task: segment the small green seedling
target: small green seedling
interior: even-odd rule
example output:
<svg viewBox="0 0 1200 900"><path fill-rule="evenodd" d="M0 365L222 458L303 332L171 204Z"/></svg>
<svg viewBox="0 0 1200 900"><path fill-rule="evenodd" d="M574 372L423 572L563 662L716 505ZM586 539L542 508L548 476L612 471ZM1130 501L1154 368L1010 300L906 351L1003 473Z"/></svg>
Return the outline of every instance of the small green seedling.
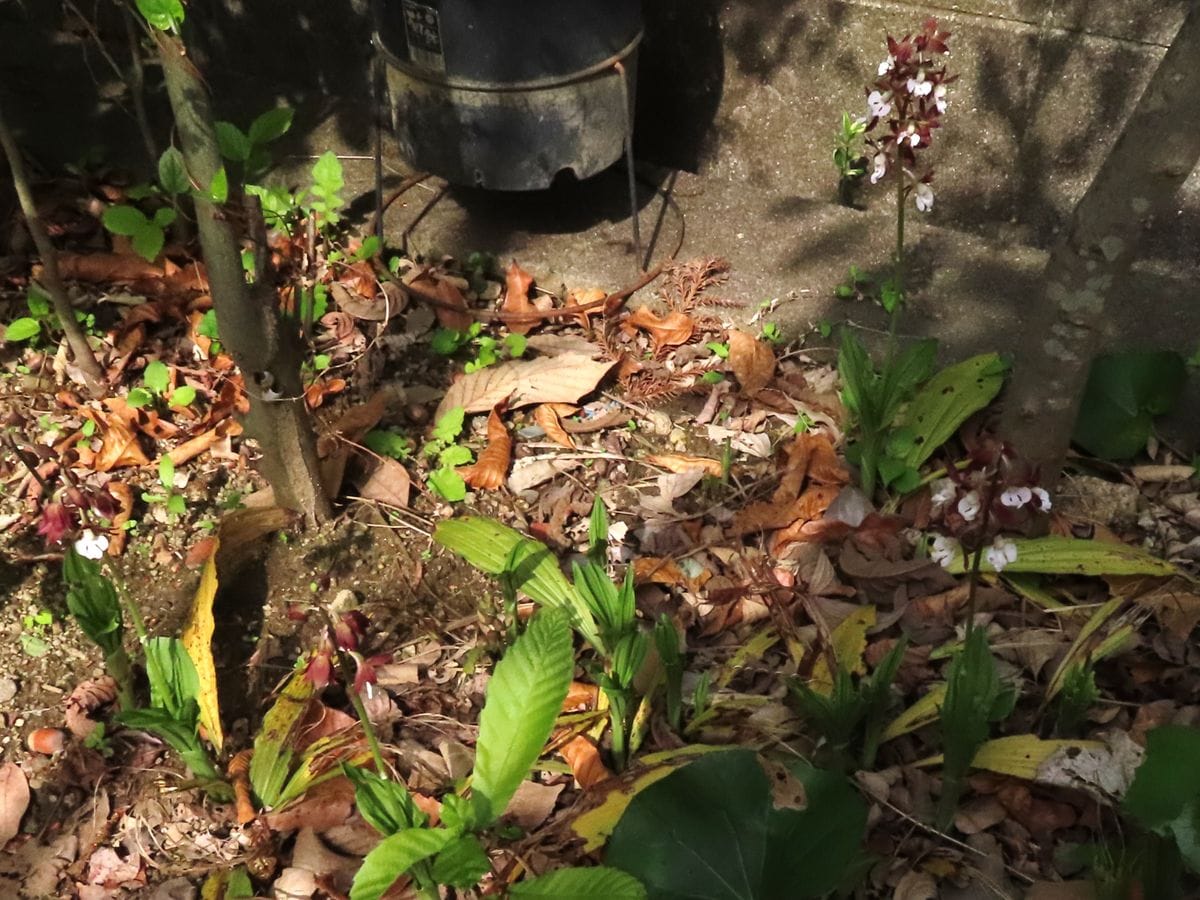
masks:
<svg viewBox="0 0 1200 900"><path fill-rule="evenodd" d="M123 610L112 582L102 574L99 563L80 555L69 547L63 561L63 578L67 588L66 602L69 612L85 635L100 648L105 658L106 669L117 683L118 703L122 710L134 709L133 674L132 663L124 647Z"/></svg>
<svg viewBox="0 0 1200 900"><path fill-rule="evenodd" d="M169 455L165 454L160 458L158 472L160 485L163 489L164 493L142 492L141 499L145 502L151 504L164 504L168 513L171 518L176 518L186 513L186 501L183 495L176 492L175 475L175 464Z"/></svg>
<svg viewBox="0 0 1200 900"><path fill-rule="evenodd" d="M784 340L784 336L778 324L774 322L764 322L761 327L761 337L773 344L781 344Z"/></svg>
<svg viewBox="0 0 1200 900"><path fill-rule="evenodd" d="M35 613L22 616L22 631L18 638L23 652L27 655L35 658L43 656L49 651L50 646L46 638L53 623L53 615L49 610L41 609Z"/></svg>
<svg viewBox="0 0 1200 900"><path fill-rule="evenodd" d="M414 441L400 432L393 429L373 429L364 436L363 443L370 450L382 456L386 456L401 461L408 460L414 448Z"/></svg>
<svg viewBox="0 0 1200 900"><path fill-rule="evenodd" d="M143 386L132 388L126 398L127 405L136 409L152 405L158 400L165 400L170 407L188 407L195 401L197 394L196 389L190 385L181 385L170 391L170 369L160 360L154 360L149 363L143 373Z"/></svg>
<svg viewBox="0 0 1200 900"><path fill-rule="evenodd" d="M455 407L442 415L435 424L431 439L423 448L424 455L436 461L436 468L428 475L428 485L433 492L448 502L457 502L465 499L467 491L466 483L454 467L470 463L474 457L469 449L457 443L465 422L465 410L461 407Z"/></svg>

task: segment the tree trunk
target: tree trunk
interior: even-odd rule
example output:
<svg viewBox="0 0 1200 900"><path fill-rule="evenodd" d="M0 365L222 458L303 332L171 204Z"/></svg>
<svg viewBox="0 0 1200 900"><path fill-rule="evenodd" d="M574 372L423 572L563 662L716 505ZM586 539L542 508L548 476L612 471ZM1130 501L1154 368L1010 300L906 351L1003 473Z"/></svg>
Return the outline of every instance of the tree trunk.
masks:
<svg viewBox="0 0 1200 900"><path fill-rule="evenodd" d="M304 401L300 374L302 350L296 329L281 319L274 291L252 291L246 281L241 258L241 237L234 225L246 216L241 204L218 205L205 198L214 177L222 166L208 94L200 73L188 58L183 42L173 35L155 32L168 94L189 176L201 191L195 199L197 227L222 342L242 372L251 400L246 432L257 440L262 452L261 466L280 506L303 512L311 522L328 520L332 509L320 478L313 426Z"/></svg>
<svg viewBox="0 0 1200 900"><path fill-rule="evenodd" d="M57 254L38 213L20 151L0 109L0 144L8 160L16 193L31 236L41 258L43 269L42 280L61 324L75 364L78 368L90 393L97 398L103 397L107 392L103 374L85 333L79 324L59 272Z"/></svg>
<svg viewBox="0 0 1200 900"><path fill-rule="evenodd" d="M1093 182L1074 210L1070 227L1052 252L1043 277L1044 296L1027 321L1030 348L1019 356L1002 418L1001 431L1023 457L1040 466L1043 482L1049 487L1057 483L1076 420L1091 361L1098 349L1106 302L1114 284L1129 272L1145 222L1167 211L1178 190L1200 158L1200 129L1193 110L1200 93L1200 2L1193 2L1182 26Z"/></svg>

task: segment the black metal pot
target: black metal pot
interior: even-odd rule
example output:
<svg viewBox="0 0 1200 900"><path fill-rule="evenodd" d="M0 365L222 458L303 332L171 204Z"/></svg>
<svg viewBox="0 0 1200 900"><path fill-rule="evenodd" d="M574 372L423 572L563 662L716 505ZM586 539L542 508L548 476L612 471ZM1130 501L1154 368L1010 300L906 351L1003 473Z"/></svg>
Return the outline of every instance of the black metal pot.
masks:
<svg viewBox="0 0 1200 900"><path fill-rule="evenodd" d="M622 155L631 123L637 48L643 32L639 0L377 0L375 45L386 63L391 106L401 153L415 169L433 172L453 183L503 190L543 189L565 169L581 179L600 172Z"/></svg>

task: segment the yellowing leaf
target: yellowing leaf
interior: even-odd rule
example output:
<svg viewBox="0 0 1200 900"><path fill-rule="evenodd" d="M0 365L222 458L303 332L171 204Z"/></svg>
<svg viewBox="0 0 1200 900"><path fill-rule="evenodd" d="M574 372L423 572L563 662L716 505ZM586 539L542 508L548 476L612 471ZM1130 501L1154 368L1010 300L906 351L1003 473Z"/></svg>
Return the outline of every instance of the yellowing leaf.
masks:
<svg viewBox="0 0 1200 900"><path fill-rule="evenodd" d="M866 674L864 655L867 642L866 633L876 622L876 607L866 606L857 609L844 619L831 633L833 655L840 667L853 674ZM833 674L829 671L828 654L821 652L814 665L809 686L814 692L827 696L833 691Z"/></svg>
<svg viewBox="0 0 1200 900"><path fill-rule="evenodd" d="M302 667L295 670L263 720L263 724L255 737L254 750L249 769L249 778L255 793L266 807L274 807L280 802L284 785L291 774L296 752L295 742L309 706L316 692L315 686L306 676Z"/></svg>
<svg viewBox="0 0 1200 900"><path fill-rule="evenodd" d="M1086 664L1090 657L1089 648L1089 640L1094 633L1103 626L1124 602L1123 598L1117 597L1099 606L1083 627L1065 656L1062 660L1048 683L1045 696L1047 702L1053 699L1060 691L1068 673L1074 666Z"/></svg>
<svg viewBox="0 0 1200 900"><path fill-rule="evenodd" d="M223 743L216 675L211 644L214 629L213 604L218 587L215 551L205 562L201 575L200 583L193 600L189 615L181 636L182 643L196 670L199 686L196 699L199 707L199 720L212 744L220 752Z"/></svg>
<svg viewBox="0 0 1200 900"><path fill-rule="evenodd" d="M921 698L905 710L884 729L881 741L887 741L916 730L937 720L946 695L947 685L942 682L936 684Z"/></svg>
<svg viewBox="0 0 1200 900"><path fill-rule="evenodd" d="M556 357L541 357L532 360L516 359L465 374L450 387L438 408L435 418L440 418L445 412L460 406L468 413L485 412L506 401L511 409L539 403L575 402L595 389L601 380L614 365L615 361L597 362L577 353L567 353Z"/></svg>
<svg viewBox="0 0 1200 900"><path fill-rule="evenodd" d="M1012 540L1017 549L1017 559L1005 568L1005 572L1027 572L1047 574L1101 575L1172 575L1177 572L1174 566L1134 546L1090 540L1051 536L1038 538ZM963 574L965 569L961 553L947 569L954 574ZM994 571L985 558L980 570L989 572Z"/></svg>
<svg viewBox="0 0 1200 900"><path fill-rule="evenodd" d="M1076 740L1045 740L1031 734L1004 737L985 742L977 751L972 761L972 767L1035 781L1039 767L1055 753L1065 748L1085 749L1103 749L1105 745L1098 741Z"/></svg>

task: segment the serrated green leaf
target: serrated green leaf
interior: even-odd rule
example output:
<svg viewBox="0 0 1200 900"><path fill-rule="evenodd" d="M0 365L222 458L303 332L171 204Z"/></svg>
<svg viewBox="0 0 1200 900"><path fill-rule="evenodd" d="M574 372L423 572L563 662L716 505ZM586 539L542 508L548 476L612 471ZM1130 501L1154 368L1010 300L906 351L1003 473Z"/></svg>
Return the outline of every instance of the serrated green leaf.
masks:
<svg viewBox="0 0 1200 900"><path fill-rule="evenodd" d="M475 885L492 869L487 855L476 836L467 834L461 836L441 850L434 859L430 871L431 878L439 884L447 885L461 889L466 889Z"/></svg>
<svg viewBox="0 0 1200 900"><path fill-rule="evenodd" d="M177 215L175 209L168 207L162 207L155 211L153 218L153 224L162 229L169 227L175 220Z"/></svg>
<svg viewBox="0 0 1200 900"><path fill-rule="evenodd" d="M1092 575L1172 575L1177 573L1173 565L1131 545L1055 536L1028 539L1016 538L1011 541L1017 547L1017 560L1005 566L1005 572L1021 573ZM953 574L962 574L967 570L962 552L946 568ZM981 571L994 571L985 558L981 564Z"/></svg>
<svg viewBox="0 0 1200 900"><path fill-rule="evenodd" d="M167 148L160 157L158 164L158 173L159 183L162 189L169 194L175 195L187 192L191 185L187 173L186 163L182 153L178 148L173 146Z"/></svg>
<svg viewBox="0 0 1200 900"><path fill-rule="evenodd" d="M903 418L904 423L912 430L913 443L902 457L909 467L918 468L941 446L950 439L967 418L985 407L995 398L1003 384L1006 367L998 354L990 353L976 356L940 371L921 388L908 406Z"/></svg>
<svg viewBox="0 0 1200 900"><path fill-rule="evenodd" d="M393 883L416 864L434 855L450 842L454 835L443 829L412 828L387 837L366 856L353 881L350 892L350 900L378 900Z"/></svg>
<svg viewBox="0 0 1200 900"><path fill-rule="evenodd" d="M152 27L162 31L177 30L184 20L184 10L181 0L137 0L137 7L140 13Z"/></svg>
<svg viewBox="0 0 1200 900"><path fill-rule="evenodd" d="M224 166L221 166L214 175L208 189L208 199L217 204L224 204L228 199L228 177Z"/></svg>
<svg viewBox="0 0 1200 900"><path fill-rule="evenodd" d="M314 189L328 199L344 186L343 170L340 162L333 151L326 151L316 162L311 170L314 182Z"/></svg>
<svg viewBox="0 0 1200 900"><path fill-rule="evenodd" d="M439 468L429 473L427 485L439 496L448 502L459 502L465 499L467 491L464 478L451 468Z"/></svg>
<svg viewBox="0 0 1200 900"><path fill-rule="evenodd" d="M371 771L343 764L342 770L355 786L355 805L362 817L383 836L399 833L408 828L423 826L428 817L417 808L410 793L403 784L382 777Z"/></svg>
<svg viewBox="0 0 1200 900"><path fill-rule="evenodd" d="M463 407L454 407L443 414L435 424L432 434L433 438L447 444L453 443L462 432L465 420L465 411Z"/></svg>
<svg viewBox="0 0 1200 900"><path fill-rule="evenodd" d="M133 237L151 225L150 221L138 208L128 205L114 205L106 208L102 215L102 222L105 228L114 234Z"/></svg>
<svg viewBox="0 0 1200 900"><path fill-rule="evenodd" d="M173 489L174 485L175 466L172 458L167 454L163 454L159 462L158 471L160 484L165 488L169 490Z"/></svg>
<svg viewBox="0 0 1200 900"><path fill-rule="evenodd" d="M485 827L502 814L517 787L527 776L551 732L569 688L574 668L574 657L569 624L564 615L553 609L542 609L535 615L524 632L512 645L496 668L488 684L485 704L480 716L475 767L472 782L472 797L477 827Z"/></svg>
<svg viewBox="0 0 1200 900"><path fill-rule="evenodd" d="M146 367L143 374L143 380L147 388L157 395L162 395L168 387L170 379L170 370L161 360L153 360Z"/></svg>
<svg viewBox="0 0 1200 900"><path fill-rule="evenodd" d="M225 121L219 121L214 124L221 156L229 160L244 163L249 157L251 150L251 143L247 135L233 124Z"/></svg>
<svg viewBox="0 0 1200 900"><path fill-rule="evenodd" d="M648 895L645 887L634 877L623 871L610 867L597 866L560 869L516 883L509 889L508 896L517 900L645 900Z"/></svg>
<svg viewBox="0 0 1200 900"><path fill-rule="evenodd" d="M572 625L589 644L600 649L600 639L595 619L583 599L562 573L557 560L546 546L495 520L476 516L468 516L441 522L434 531L434 539L443 546L467 560L470 564L491 575L501 575L512 558L516 564L509 576L514 587L545 606L563 611L570 619Z"/></svg>
<svg viewBox="0 0 1200 900"><path fill-rule="evenodd" d="M5 342L19 342L27 340L40 334L41 327L38 321L30 317L20 317L9 323L5 330L4 336Z"/></svg>
<svg viewBox="0 0 1200 900"><path fill-rule="evenodd" d="M140 256L148 262L153 262L158 256L164 244L165 236L162 228L152 222L148 221L145 226L134 234L131 241L133 250Z"/></svg>
<svg viewBox="0 0 1200 900"><path fill-rule="evenodd" d="M289 107L279 107L267 111L259 115L251 124L248 131L248 139L251 144L264 144L276 140L290 129L295 111Z"/></svg>

